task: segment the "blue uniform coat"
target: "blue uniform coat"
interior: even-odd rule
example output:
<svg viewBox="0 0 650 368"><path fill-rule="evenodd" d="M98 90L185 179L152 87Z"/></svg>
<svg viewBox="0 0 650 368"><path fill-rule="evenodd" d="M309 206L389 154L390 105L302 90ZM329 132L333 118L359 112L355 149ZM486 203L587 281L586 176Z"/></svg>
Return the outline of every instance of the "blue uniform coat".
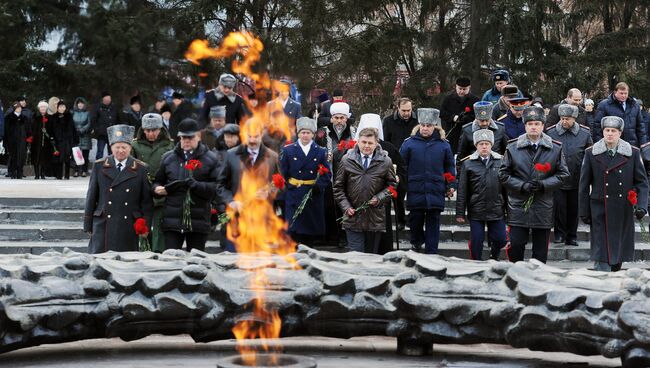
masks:
<svg viewBox="0 0 650 368"><path fill-rule="evenodd" d="M312 192L312 196L301 213L292 224L292 217L299 206L304 196L313 186L307 185L295 186L289 183L290 178L301 180L312 180L316 179L318 167L321 164L330 170L327 160L327 151L312 141L308 155L306 157L298 142L289 144L282 149L280 156L280 170L286 181L285 204L285 218L289 225L289 231L297 234L314 235L325 235L324 190L331 182L331 173L321 176L315 184L316 188Z"/></svg>
<svg viewBox="0 0 650 368"><path fill-rule="evenodd" d="M408 210L419 209L435 209L444 210L446 189L447 185L443 177L444 173L448 172L455 175L454 155L448 142L441 137L438 131L434 131L433 136L429 139L425 139L418 132L413 136L405 140L400 149L400 153L406 163L408 175L407 196L407 206Z"/></svg>

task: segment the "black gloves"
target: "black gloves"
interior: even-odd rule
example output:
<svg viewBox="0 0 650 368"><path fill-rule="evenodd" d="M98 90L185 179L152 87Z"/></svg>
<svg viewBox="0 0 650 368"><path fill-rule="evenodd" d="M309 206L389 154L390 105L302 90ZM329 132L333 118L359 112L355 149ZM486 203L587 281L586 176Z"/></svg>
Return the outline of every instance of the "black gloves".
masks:
<svg viewBox="0 0 650 368"><path fill-rule="evenodd" d="M583 222L583 223L587 224L591 224L591 217L589 216L585 216L581 217L581 218Z"/></svg>
<svg viewBox="0 0 650 368"><path fill-rule="evenodd" d="M187 187L191 189L195 189L198 183L197 182L192 176L190 176L184 180Z"/></svg>
<svg viewBox="0 0 650 368"><path fill-rule="evenodd" d="M167 193L173 193L179 190L183 190L187 188L186 184L184 180L177 180L171 182L164 186Z"/></svg>
<svg viewBox="0 0 650 368"><path fill-rule="evenodd" d="M533 185L532 182L527 182L523 184L521 188L521 192L524 194L530 194L533 192L532 187L533 189Z"/></svg>
<svg viewBox="0 0 650 368"><path fill-rule="evenodd" d="M532 185L532 191L535 192L542 192L543 190L543 186L540 181L536 180L532 180L534 181L531 181Z"/></svg>
<svg viewBox="0 0 650 368"><path fill-rule="evenodd" d="M647 212L648 211L643 208L637 208L634 212L634 214L637 219L637 220L641 220L647 213Z"/></svg>

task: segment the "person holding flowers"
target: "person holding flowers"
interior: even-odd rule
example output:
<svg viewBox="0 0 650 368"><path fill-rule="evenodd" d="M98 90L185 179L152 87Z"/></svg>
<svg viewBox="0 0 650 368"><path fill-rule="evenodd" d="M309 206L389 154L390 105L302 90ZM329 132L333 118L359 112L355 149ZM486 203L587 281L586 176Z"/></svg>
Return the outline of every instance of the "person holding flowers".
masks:
<svg viewBox="0 0 650 368"><path fill-rule="evenodd" d="M341 219L346 235L349 248L355 251L378 254L381 237L381 233L386 231L385 225L386 217L384 206L397 196L396 188L397 183L392 161L379 144L379 133L377 129L371 128L365 128L359 132L357 145L346 153L341 161L334 185L334 195L337 202L344 214Z"/></svg>
<svg viewBox="0 0 650 368"><path fill-rule="evenodd" d="M286 182L284 217L289 225L288 232L295 241L309 245L321 239L325 233L324 191L331 182L330 166L327 160L327 150L315 143L313 139L317 129L315 120L305 117L296 120L296 127L298 139L282 148L280 155L280 170Z"/></svg>
<svg viewBox="0 0 650 368"><path fill-rule="evenodd" d="M453 196L455 183L447 183L444 173L449 178L455 175L455 161L450 145L445 139L445 132L440 125L440 110L429 108L418 108L417 113L419 124L414 130L413 135L405 140L400 149L400 153L406 163L407 171L407 207L410 212L409 217L409 225L411 232L411 243L414 250L420 251L422 245L425 245L424 252L428 254L437 254L440 231L440 215L445 207L445 197Z"/></svg>
<svg viewBox="0 0 650 368"><path fill-rule="evenodd" d="M547 258L550 230L553 226L553 192L560 189L570 175L562 151L562 145L543 132L544 128L545 117L543 108L536 106L530 106L523 110L523 119L526 133L521 135L516 139L511 140L507 147L499 172L499 177L507 192L508 198L507 223L510 227L510 246L506 248L506 255L511 262L523 261L524 257L525 247L532 233L533 258L545 263Z"/></svg>
<svg viewBox="0 0 650 368"><path fill-rule="evenodd" d="M278 182L279 163L278 154L267 147L262 143L262 139L264 127L254 117L246 121L242 126L244 140L243 144L228 150L217 183L218 203L215 209L222 215L228 206L236 212L246 211L246 204L234 200L235 195L240 189L242 176L246 170L254 171L257 176L262 175L268 177L268 182L273 183L271 187L260 189L258 197L272 200L284 186L283 180ZM229 239L234 235L225 233L227 226L222 224L221 231L224 250L235 252L234 244Z"/></svg>
<svg viewBox="0 0 650 368"><path fill-rule="evenodd" d="M647 213L649 184L639 149L621 138L624 128L624 122L622 118L614 116L604 116L600 122L603 137L587 150L581 169L579 185L579 215L583 222L590 225L590 237L591 257L596 271L617 271L621 269L622 263L634 260L635 244L635 220L641 221Z"/></svg>
<svg viewBox="0 0 650 368"><path fill-rule="evenodd" d="M106 158L95 161L92 169L86 199L84 218L84 231L91 235L88 251L93 254L109 251L140 251L140 240L148 235L148 225L151 221L153 203L150 184L148 178L148 168L145 163L131 156L134 127L127 125L115 125L107 128L107 138L112 154Z"/></svg>
<svg viewBox="0 0 650 368"><path fill-rule="evenodd" d="M200 140L202 134L195 119L188 118L179 122L177 135L180 139L173 150L164 154L152 185L156 198L165 197L162 225L166 249L182 249L185 242L187 251L194 249L204 250L211 227L211 203L217 193L217 178L220 168L216 154L208 149Z"/></svg>

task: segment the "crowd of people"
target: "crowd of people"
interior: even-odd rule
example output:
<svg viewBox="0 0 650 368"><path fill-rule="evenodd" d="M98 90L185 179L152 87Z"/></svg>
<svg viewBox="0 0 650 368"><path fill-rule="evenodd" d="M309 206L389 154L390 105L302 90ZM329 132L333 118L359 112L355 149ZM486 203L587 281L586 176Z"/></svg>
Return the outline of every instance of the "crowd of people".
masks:
<svg viewBox="0 0 650 368"><path fill-rule="evenodd" d="M138 250L143 236L131 230L136 219L145 219L152 249L204 249L209 233L221 229L223 249L236 252L237 225L224 214L244 213L248 204L237 199L244 171L256 170L277 188L258 195L259 199L268 200L287 223L287 235L299 242L314 246L331 243L361 252L384 253L393 249L394 231L409 228L412 249L430 254L437 253L442 212L456 193L455 221L470 224L469 257L480 261L486 236L492 259L498 259L504 247L509 261L523 260L526 244L532 239L533 257L545 263L552 230L554 243L576 246L579 219L590 225L592 257L597 270L619 270L623 261L633 261L635 224L647 214L650 155L647 132L650 119L640 99L631 98L629 85L619 82L609 96L597 104L583 97L579 89L571 88L562 102L545 108L541 99L528 97L512 82L508 71L498 70L492 74L494 86L479 98L471 93L471 80L458 77L454 91L446 96L440 108L416 108L410 98L398 98L393 112L384 117L369 112L356 118L341 89L320 96L316 109L303 118L300 103L291 99L288 80L278 84L275 99L266 102L269 114L261 125L249 111L257 105L253 95L243 98L235 92L237 77L224 73L196 111L180 92L173 93L171 105L161 96L145 114L140 97L132 97L129 107L119 112L107 91L94 109L89 110L85 98L75 99L71 112L66 102L54 97L38 103L38 112L31 113L24 98L16 100L4 116L3 141L9 156L8 177L22 179L28 150L36 179L86 176L93 137L98 151L91 172L83 227L91 236L89 251ZM278 116L288 120L293 130L289 142L282 132L267 129ZM73 146L81 152L83 164L73 164Z"/></svg>

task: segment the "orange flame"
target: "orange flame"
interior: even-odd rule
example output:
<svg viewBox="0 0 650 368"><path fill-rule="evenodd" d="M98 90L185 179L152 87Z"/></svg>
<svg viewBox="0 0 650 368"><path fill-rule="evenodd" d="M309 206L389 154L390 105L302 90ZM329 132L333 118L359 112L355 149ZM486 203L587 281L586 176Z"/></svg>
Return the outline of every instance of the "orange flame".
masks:
<svg viewBox="0 0 650 368"><path fill-rule="evenodd" d="M295 251L296 245L287 234L287 224L275 214L272 201L278 190L270 184L269 168L263 165L244 170L241 181L241 187L233 199L244 206L240 212L228 207L227 214L230 219L227 230L228 239L234 242L238 253L238 266L243 269L250 270L250 289L255 295L251 303L252 317L247 317L235 324L232 331L238 341L259 338L265 351L269 351L269 345L265 340L279 337L281 332L281 318L277 310L265 305L266 293L272 286L263 268L256 265L261 257L282 256L294 269L298 267L294 259L289 256ZM252 115L241 127L241 139L244 144L248 144L249 137L261 138L264 133L279 136L284 141L292 136L294 122L290 121L283 112L282 105L276 101L266 104L263 97L268 89L286 93L287 85L271 79L267 73L255 73L252 68L260 59L263 48L262 42L250 32L232 32L222 40L222 44L217 48L210 48L207 40L194 40L185 54L186 59L195 64L206 58L224 58L236 56L232 63L233 73L245 75L253 81L260 103L256 106L251 105L245 100ZM247 365L255 366L255 349L240 343L238 349Z"/></svg>

